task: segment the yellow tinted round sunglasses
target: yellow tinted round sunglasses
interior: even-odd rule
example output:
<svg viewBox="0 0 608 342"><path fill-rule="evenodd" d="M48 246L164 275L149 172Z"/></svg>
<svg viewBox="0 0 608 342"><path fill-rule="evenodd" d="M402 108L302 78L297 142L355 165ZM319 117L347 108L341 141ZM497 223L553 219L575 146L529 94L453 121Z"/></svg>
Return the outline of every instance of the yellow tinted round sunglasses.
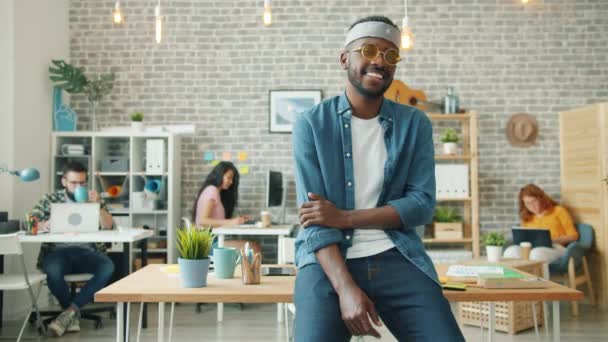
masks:
<svg viewBox="0 0 608 342"><path fill-rule="evenodd" d="M375 59L379 54L382 54L384 61L388 64L392 66L396 65L401 60L400 55L398 49L390 48L385 51L381 51L378 46L372 43L367 43L356 49L349 50L346 52L355 52L359 51L363 57L370 61Z"/></svg>

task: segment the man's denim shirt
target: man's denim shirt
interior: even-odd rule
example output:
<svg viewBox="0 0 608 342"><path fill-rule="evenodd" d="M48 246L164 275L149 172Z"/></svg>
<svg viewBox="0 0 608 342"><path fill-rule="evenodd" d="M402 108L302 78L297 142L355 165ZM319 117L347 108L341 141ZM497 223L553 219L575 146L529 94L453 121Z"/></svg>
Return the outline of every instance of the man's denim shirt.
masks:
<svg viewBox="0 0 608 342"><path fill-rule="evenodd" d="M385 99L380 109L379 121L383 128L387 157L384 167L384 182L377 206L391 205L401 217L401 228L384 230L402 254L437 283L438 279L432 263L425 251L421 241L413 227L429 223L432 219L435 205L435 164L431 122L423 112L415 108L399 104ZM352 210L355 205L355 187L352 148L351 118L352 113L348 99L344 93L325 101L298 116L293 126L293 142L298 206L308 201L307 192L319 194L335 204L339 209ZM314 252L331 244L338 244L343 256L352 244L353 229L342 230L315 225L299 231L296 241L296 263L299 268L317 262Z"/></svg>

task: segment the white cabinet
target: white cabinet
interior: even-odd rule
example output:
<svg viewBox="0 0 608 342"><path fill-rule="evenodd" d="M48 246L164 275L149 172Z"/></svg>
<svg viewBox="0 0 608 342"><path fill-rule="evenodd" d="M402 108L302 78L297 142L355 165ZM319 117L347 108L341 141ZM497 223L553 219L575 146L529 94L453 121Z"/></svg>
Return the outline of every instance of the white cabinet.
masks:
<svg viewBox="0 0 608 342"><path fill-rule="evenodd" d="M149 252L154 256L166 256L169 263L175 263L177 257L174 240L175 230L179 225L180 215L180 136L171 133L109 132L96 132L79 131L75 132L54 132L52 142L52 173L51 192L62 188L61 181L63 165L72 160L81 162L89 169L89 188L94 189L102 195L117 224L126 227L138 227L147 226L155 231L154 237L149 240ZM84 146L84 154L73 154L81 152L78 146Z"/></svg>

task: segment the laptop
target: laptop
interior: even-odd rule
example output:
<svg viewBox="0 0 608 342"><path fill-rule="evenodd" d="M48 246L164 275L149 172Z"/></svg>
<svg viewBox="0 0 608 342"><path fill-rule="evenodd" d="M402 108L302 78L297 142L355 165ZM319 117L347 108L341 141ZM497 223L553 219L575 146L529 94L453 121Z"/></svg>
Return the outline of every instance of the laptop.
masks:
<svg viewBox="0 0 608 342"><path fill-rule="evenodd" d="M78 233L97 232L99 229L99 225L100 207L99 203L53 203L51 206L50 233Z"/></svg>
<svg viewBox="0 0 608 342"><path fill-rule="evenodd" d="M552 243L549 229L537 228L533 228L517 227L512 227L513 242L518 245L522 242L530 242L533 248L540 247L552 247Z"/></svg>

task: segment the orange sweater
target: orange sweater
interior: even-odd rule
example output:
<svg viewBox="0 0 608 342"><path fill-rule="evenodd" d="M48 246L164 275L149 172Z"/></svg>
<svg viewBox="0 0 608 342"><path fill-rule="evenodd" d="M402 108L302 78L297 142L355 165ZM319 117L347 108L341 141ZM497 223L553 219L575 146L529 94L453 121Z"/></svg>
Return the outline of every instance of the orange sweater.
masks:
<svg viewBox="0 0 608 342"><path fill-rule="evenodd" d="M574 225L571 217L567 210L559 205L548 211L541 217L533 216L530 221L521 222L523 227L534 228L548 228L552 239L564 236L574 236L578 241L578 233Z"/></svg>

